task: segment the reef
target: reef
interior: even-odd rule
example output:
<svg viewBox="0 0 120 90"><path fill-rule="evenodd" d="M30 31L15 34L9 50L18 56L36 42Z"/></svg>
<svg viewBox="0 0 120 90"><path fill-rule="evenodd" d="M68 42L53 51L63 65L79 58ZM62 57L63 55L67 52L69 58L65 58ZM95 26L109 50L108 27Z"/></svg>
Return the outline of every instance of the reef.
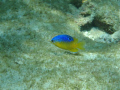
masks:
<svg viewBox="0 0 120 90"><path fill-rule="evenodd" d="M83 0L66 0L1 0L0 3L0 64L0 90L120 90L120 37L119 33L120 33L118 17L119 15L118 6L120 3L118 0ZM85 50L79 50L76 54L59 48L54 46L50 41L53 37L60 34L66 34L76 38L80 41L85 41Z"/></svg>
<svg viewBox="0 0 120 90"><path fill-rule="evenodd" d="M86 26L92 27L91 26L97 27L106 32L110 34L112 34L117 31L120 30L120 26L119 28L120 25L119 16L120 18L119 13L119 4L120 2L117 0L111 0L107 1L103 0L87 0L80 8L79 6L80 11L80 15L82 15L85 17L93 16L89 18L91 18L91 21L89 21L85 24L83 26L84 30Z"/></svg>

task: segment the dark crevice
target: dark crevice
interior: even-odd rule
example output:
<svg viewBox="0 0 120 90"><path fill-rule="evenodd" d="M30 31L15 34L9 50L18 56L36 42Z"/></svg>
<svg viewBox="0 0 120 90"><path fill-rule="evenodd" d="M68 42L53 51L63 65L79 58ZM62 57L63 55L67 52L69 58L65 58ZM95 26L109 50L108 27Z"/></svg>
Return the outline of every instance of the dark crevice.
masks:
<svg viewBox="0 0 120 90"><path fill-rule="evenodd" d="M96 27L104 31L109 34L113 34L115 32L112 28L112 25L108 24L104 23L106 22L102 22L99 20L95 19L90 23L86 23L85 25L81 26L81 31L90 31L92 27Z"/></svg>
<svg viewBox="0 0 120 90"><path fill-rule="evenodd" d="M82 6L82 0L71 0L70 4L74 5L77 9L78 8Z"/></svg>
<svg viewBox="0 0 120 90"><path fill-rule="evenodd" d="M88 23L83 26L81 26L81 31L90 31L92 27L92 24L90 23Z"/></svg>
<svg viewBox="0 0 120 90"><path fill-rule="evenodd" d="M106 22L101 22L100 20L94 19L92 23L93 27L97 27L101 29L102 31L103 29L106 33L111 34L115 33L114 32L113 28L112 30L112 25L108 24L104 23Z"/></svg>

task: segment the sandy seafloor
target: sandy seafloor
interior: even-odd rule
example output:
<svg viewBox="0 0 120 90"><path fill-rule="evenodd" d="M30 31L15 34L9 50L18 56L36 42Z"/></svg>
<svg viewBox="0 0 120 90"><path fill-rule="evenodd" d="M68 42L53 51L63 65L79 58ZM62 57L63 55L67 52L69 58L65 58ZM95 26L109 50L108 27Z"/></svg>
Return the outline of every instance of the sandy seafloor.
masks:
<svg viewBox="0 0 120 90"><path fill-rule="evenodd" d="M3 10L0 14L0 90L120 90L120 42L114 42L115 35L109 35L102 31L94 27L89 31L80 32L80 28L76 22L77 18L73 15L69 13L65 13L60 10L55 9L50 7L45 3L38 3L37 0L29 2L29 0L25 0L21 2L17 2L11 6L13 2L6 3L6 0L2 0ZM53 45L50 41L53 37L60 34L67 34L72 36L78 38L79 41L86 41L85 51L79 50L77 54L72 53L68 51L61 49ZM85 19L81 17L81 24Z"/></svg>

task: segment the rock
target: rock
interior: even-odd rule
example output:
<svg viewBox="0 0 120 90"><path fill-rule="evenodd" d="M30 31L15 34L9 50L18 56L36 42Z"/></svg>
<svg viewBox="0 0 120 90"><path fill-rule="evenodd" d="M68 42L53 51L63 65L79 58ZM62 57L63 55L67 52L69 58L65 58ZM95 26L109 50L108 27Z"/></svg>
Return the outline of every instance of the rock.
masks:
<svg viewBox="0 0 120 90"><path fill-rule="evenodd" d="M102 30L108 33L108 34L112 34L117 31L120 30L119 17L119 5L117 0L115 1L111 0L111 1L100 0L102 1L91 0L93 1L86 1L88 2L84 3L83 4L80 8L81 12L80 10L81 15L84 15L82 16L87 17L93 14L94 14L94 18L92 22L90 23L89 22L85 24L87 26L88 24L91 24L91 26L100 28ZM84 27L84 25L82 26Z"/></svg>

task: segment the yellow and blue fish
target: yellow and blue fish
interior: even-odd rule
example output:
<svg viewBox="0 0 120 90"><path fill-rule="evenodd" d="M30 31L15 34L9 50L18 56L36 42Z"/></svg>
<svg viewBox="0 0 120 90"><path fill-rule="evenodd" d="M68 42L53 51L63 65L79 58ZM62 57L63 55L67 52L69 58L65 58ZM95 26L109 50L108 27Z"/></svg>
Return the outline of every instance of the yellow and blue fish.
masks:
<svg viewBox="0 0 120 90"><path fill-rule="evenodd" d="M71 51L72 52L77 52L79 49L84 50L85 48L84 49L85 42L78 42L78 39L72 37L68 35L62 34L64 35L58 35L52 38L51 41L54 45L60 48Z"/></svg>

